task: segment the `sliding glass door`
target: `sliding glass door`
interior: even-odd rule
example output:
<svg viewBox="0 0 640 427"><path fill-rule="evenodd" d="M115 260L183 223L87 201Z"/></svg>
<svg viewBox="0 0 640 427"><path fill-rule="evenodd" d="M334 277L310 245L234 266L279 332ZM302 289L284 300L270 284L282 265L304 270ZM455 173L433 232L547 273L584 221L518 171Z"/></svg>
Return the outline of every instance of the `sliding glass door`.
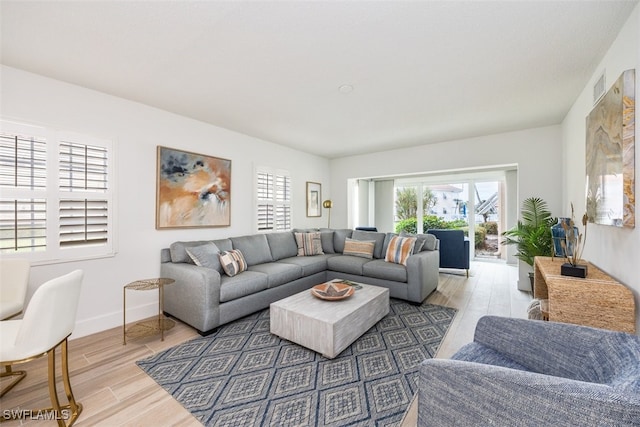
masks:
<svg viewBox="0 0 640 427"><path fill-rule="evenodd" d="M446 180L430 177L429 179L413 180L396 180L394 205L394 227L396 232L404 231L412 233L422 233L430 229L462 229L469 238L472 258L491 259L502 258L499 235L503 228L501 217L504 181L499 179L485 180Z"/></svg>

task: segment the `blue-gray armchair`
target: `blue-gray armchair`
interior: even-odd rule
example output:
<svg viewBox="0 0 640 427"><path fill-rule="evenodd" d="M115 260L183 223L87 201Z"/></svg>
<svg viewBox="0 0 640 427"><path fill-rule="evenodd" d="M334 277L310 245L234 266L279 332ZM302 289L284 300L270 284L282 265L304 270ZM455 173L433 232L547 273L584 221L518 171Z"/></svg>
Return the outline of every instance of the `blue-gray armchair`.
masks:
<svg viewBox="0 0 640 427"><path fill-rule="evenodd" d="M470 252L469 239L464 235L464 231L451 229L428 229L427 233L432 234L440 241L439 245L440 257L440 268L465 269L467 277L469 276L470 260Z"/></svg>
<svg viewBox="0 0 640 427"><path fill-rule="evenodd" d="M562 323L485 316L478 321L473 342L464 346L450 359L428 359L420 365L418 400L418 426L509 426L640 426L640 336Z"/></svg>

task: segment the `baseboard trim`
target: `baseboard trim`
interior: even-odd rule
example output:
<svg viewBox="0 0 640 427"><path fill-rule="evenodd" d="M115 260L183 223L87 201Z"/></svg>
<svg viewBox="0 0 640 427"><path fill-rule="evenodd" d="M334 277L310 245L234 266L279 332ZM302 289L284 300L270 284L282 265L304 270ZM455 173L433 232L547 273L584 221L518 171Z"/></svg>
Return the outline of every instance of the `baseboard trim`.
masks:
<svg viewBox="0 0 640 427"><path fill-rule="evenodd" d="M70 340L79 338L110 329L123 326L123 311L118 311L103 315L85 319L76 323L74 331L70 337ZM158 302L152 302L133 307L127 307L126 319L127 323L133 322L153 316L158 314Z"/></svg>

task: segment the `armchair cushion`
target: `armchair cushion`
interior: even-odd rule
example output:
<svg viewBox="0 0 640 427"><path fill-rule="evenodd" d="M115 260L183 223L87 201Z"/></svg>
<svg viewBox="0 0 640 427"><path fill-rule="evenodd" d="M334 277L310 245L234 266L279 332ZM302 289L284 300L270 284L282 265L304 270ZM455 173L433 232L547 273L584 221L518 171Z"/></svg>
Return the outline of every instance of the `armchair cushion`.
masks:
<svg viewBox="0 0 640 427"><path fill-rule="evenodd" d="M418 411L419 425L460 426L483 425L506 426L573 425L624 426L638 425L640 418L640 336L562 323L485 316L478 322L473 343L467 344L449 360L431 359L423 362L420 368Z"/></svg>

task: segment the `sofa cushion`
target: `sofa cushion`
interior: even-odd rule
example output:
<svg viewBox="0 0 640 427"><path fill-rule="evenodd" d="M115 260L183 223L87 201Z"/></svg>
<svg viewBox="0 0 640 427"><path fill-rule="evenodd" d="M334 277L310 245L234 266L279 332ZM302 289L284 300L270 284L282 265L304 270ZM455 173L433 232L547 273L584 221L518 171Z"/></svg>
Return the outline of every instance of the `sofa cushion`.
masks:
<svg viewBox="0 0 640 427"><path fill-rule="evenodd" d="M375 246L374 250L373 257L379 259L384 258L385 254L383 251L384 242L385 238L385 233L368 231L355 230L352 234L351 238L355 240L365 241L369 241L373 240L375 242Z"/></svg>
<svg viewBox="0 0 640 427"><path fill-rule="evenodd" d="M369 277L406 283L408 279L407 276L407 271L406 267L400 264L392 263L381 260L373 260L363 265L363 275Z"/></svg>
<svg viewBox="0 0 640 427"><path fill-rule="evenodd" d="M270 248L265 234L257 234L255 235L250 235L230 238L234 247L232 248L241 250L243 254L248 266L269 262L273 261Z"/></svg>
<svg viewBox="0 0 640 427"><path fill-rule="evenodd" d="M348 255L361 257L365 258L372 259L373 257L375 246L375 241L363 241L346 238L345 242L345 246L343 252L344 255Z"/></svg>
<svg viewBox="0 0 640 427"><path fill-rule="evenodd" d="M334 244L334 232L332 231L322 231L321 234L321 240L323 252L326 254L333 254L335 253Z"/></svg>
<svg viewBox="0 0 640 427"><path fill-rule="evenodd" d="M311 233L294 233L294 235L297 247L297 255L302 256L319 255L324 253L322 249L321 234L320 232L313 232Z"/></svg>
<svg viewBox="0 0 640 427"><path fill-rule="evenodd" d="M268 288L273 288L300 278L303 276L303 269L299 266L291 264L275 262L265 263L252 266L247 269L251 271L263 273L267 275L268 283Z"/></svg>
<svg viewBox="0 0 640 427"><path fill-rule="evenodd" d="M335 253L342 253L344 249L345 239L347 238L351 238L353 230L349 229L337 229L333 231L333 244ZM330 231L327 229L323 229L320 231Z"/></svg>
<svg viewBox="0 0 640 427"><path fill-rule="evenodd" d="M247 264L245 260L241 251L236 249L237 250L225 251L219 253L219 257L220 263L226 275L232 277L246 270L247 268Z"/></svg>
<svg viewBox="0 0 640 427"><path fill-rule="evenodd" d="M268 280L267 275L259 272L249 271L245 271L233 277L225 276L221 276L220 296L220 302L226 302L265 290L268 286Z"/></svg>
<svg viewBox="0 0 640 427"><path fill-rule="evenodd" d="M200 246L210 242L208 241L178 241L170 244L171 261L175 263L185 263L194 264L194 262L186 251L186 247Z"/></svg>
<svg viewBox="0 0 640 427"><path fill-rule="evenodd" d="M328 269L333 271L351 274L363 275L363 267L367 262L372 262L370 259L359 257L347 255L340 256L333 256L327 259L327 265Z"/></svg>
<svg viewBox="0 0 640 427"><path fill-rule="evenodd" d="M408 257L412 255L417 239L414 237L406 237L394 236L390 240L385 257L385 261L398 264L406 265Z"/></svg>
<svg viewBox="0 0 640 427"><path fill-rule="evenodd" d="M267 239L271 253L272 258L275 262L280 259L296 256L297 252L297 248L293 233L287 231L285 232L278 232L265 234Z"/></svg>
<svg viewBox="0 0 640 427"><path fill-rule="evenodd" d="M302 268L302 273L304 277L327 270L327 259L334 255L328 254L320 255L300 257L295 257L287 258L277 261L280 263L284 263L296 265Z"/></svg>
<svg viewBox="0 0 640 427"><path fill-rule="evenodd" d="M229 238L219 239L211 241L221 250L219 251L228 251L233 249L233 246L231 241Z"/></svg>
<svg viewBox="0 0 640 427"><path fill-rule="evenodd" d="M203 267L210 268L222 273L223 269L220 263L219 256L220 250L213 242L209 242L203 245L188 247L186 247L186 251L196 265Z"/></svg>

